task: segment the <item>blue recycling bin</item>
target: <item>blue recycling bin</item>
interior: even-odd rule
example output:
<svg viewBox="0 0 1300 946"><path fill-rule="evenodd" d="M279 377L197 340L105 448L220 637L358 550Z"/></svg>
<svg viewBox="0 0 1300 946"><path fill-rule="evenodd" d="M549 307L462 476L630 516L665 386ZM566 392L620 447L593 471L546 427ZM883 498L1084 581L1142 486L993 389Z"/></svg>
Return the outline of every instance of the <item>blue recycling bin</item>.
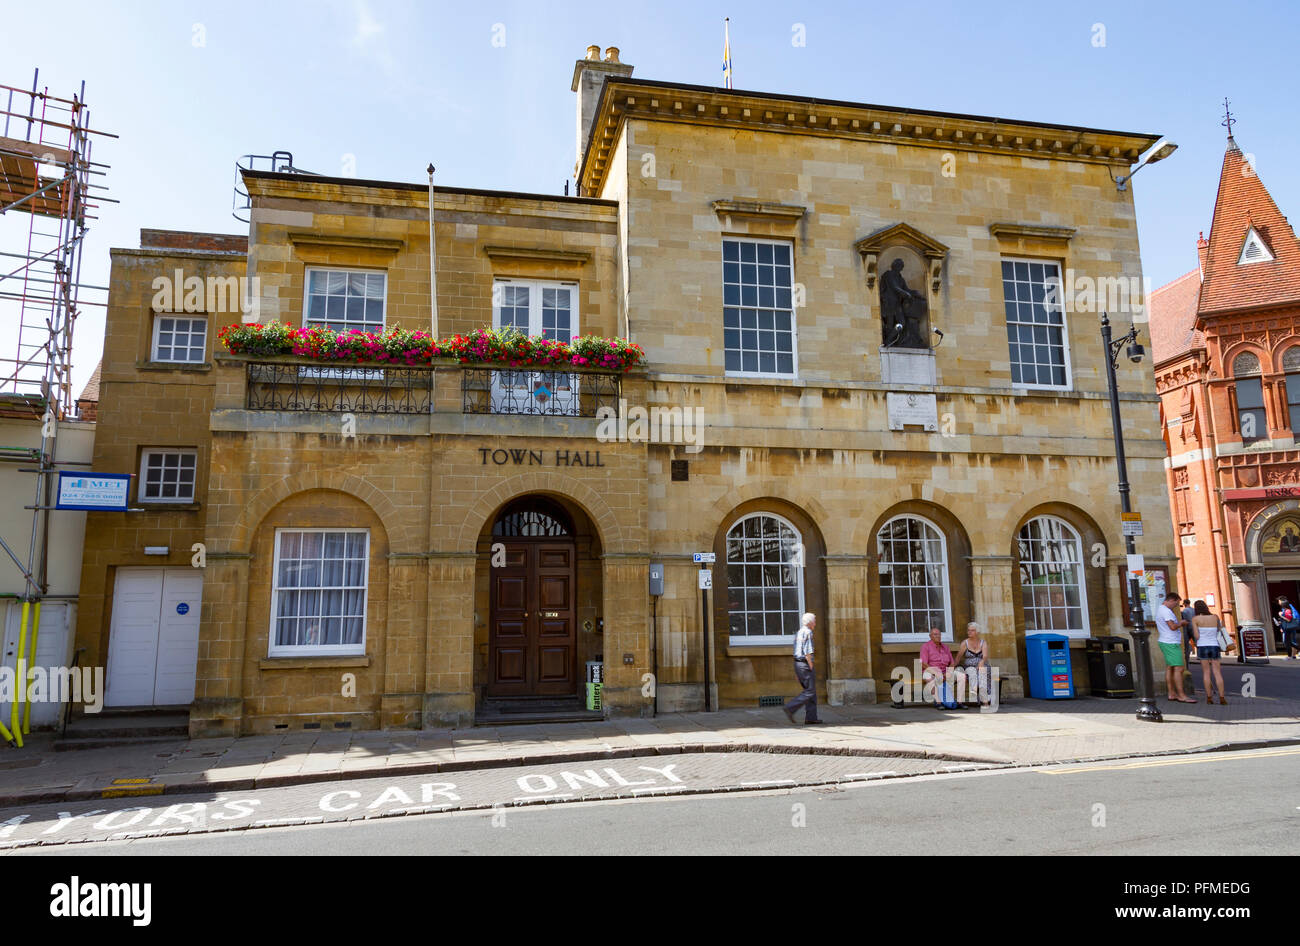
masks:
<svg viewBox="0 0 1300 946"><path fill-rule="evenodd" d="M1055 634L1036 634L1025 636L1030 696L1037 699L1068 699L1074 696L1068 637Z"/></svg>

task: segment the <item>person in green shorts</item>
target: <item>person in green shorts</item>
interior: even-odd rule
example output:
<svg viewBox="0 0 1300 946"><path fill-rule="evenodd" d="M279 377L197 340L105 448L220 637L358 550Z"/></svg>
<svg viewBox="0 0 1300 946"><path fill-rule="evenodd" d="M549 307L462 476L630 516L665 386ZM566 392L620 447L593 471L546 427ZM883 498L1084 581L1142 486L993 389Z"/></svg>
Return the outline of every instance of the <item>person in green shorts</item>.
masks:
<svg viewBox="0 0 1300 946"><path fill-rule="evenodd" d="M1157 609L1156 620L1158 636L1158 643L1167 665L1166 674L1168 699L1175 702L1194 703L1197 701L1187 697L1184 691L1182 681L1184 662L1183 637L1183 623L1175 611L1181 600L1177 594L1170 593L1166 596L1162 605Z"/></svg>

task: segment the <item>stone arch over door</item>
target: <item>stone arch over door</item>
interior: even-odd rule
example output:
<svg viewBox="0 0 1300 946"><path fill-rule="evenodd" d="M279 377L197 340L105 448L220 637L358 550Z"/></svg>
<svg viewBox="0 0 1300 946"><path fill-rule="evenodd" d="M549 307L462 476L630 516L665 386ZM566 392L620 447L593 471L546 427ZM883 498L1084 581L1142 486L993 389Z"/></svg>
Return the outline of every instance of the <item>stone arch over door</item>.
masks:
<svg viewBox="0 0 1300 946"><path fill-rule="evenodd" d="M600 494L579 480L552 472L527 472L511 476L480 495L465 515L455 535L454 552L475 555L479 538L503 506L512 500L528 494L558 497L579 507L592 523L606 553L624 553L641 550L633 540L638 532L644 535L644 522L634 527L629 523L620 523L618 516ZM644 515L643 511L632 514Z"/></svg>

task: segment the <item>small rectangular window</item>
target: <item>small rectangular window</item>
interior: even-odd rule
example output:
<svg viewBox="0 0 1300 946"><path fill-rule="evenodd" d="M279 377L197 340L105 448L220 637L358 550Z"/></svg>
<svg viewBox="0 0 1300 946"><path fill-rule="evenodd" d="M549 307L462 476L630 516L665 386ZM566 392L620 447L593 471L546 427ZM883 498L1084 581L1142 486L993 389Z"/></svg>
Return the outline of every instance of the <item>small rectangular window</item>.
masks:
<svg viewBox="0 0 1300 946"><path fill-rule="evenodd" d="M1294 436L1300 436L1300 374L1291 374L1286 376L1286 387L1290 428Z"/></svg>
<svg viewBox="0 0 1300 946"><path fill-rule="evenodd" d="M305 327L324 326L336 331L347 331L355 329L365 332L382 333L385 325L386 272L314 269L307 272L307 290L303 319Z"/></svg>
<svg viewBox="0 0 1300 946"><path fill-rule="evenodd" d="M207 318L203 317L178 317L166 315L157 315L154 321L152 360L160 362L201 363L205 362Z"/></svg>
<svg viewBox="0 0 1300 946"><path fill-rule="evenodd" d="M137 490L137 501L144 503L194 503L197 463L197 452L190 450L158 450L152 449L143 451L140 478Z"/></svg>

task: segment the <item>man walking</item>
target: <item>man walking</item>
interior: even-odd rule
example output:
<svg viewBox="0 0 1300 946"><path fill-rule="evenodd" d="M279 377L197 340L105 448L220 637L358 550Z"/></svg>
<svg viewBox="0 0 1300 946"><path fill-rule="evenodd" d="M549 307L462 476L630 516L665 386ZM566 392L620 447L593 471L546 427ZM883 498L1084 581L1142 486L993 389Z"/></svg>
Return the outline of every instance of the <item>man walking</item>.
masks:
<svg viewBox="0 0 1300 946"><path fill-rule="evenodd" d="M805 725L821 724L817 711L812 632L815 626L815 614L805 613L801 619L801 625L795 636L794 651L794 661L796 677L802 689L801 694L784 704L784 711L791 723L795 722L794 714L801 707L805 707Z"/></svg>

